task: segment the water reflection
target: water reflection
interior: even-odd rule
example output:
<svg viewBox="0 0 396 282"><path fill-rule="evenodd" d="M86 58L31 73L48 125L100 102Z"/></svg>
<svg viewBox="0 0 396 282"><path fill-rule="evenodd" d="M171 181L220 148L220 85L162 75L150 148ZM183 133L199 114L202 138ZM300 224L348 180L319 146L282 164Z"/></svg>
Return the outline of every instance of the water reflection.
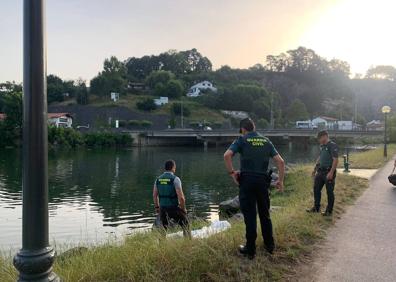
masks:
<svg viewBox="0 0 396 282"><path fill-rule="evenodd" d="M224 148L203 150L203 148L135 148L130 150L84 150L61 152L50 152L49 157L49 193L50 237L58 243L64 243L99 242L111 236L119 236L133 232L137 229L150 228L155 216L152 200L152 188L155 177L162 172L162 164L166 159L173 158L177 162L178 174L182 180L187 200L187 207L190 213L212 220L217 219L218 203L237 194L237 189L224 171L222 157ZM20 247L21 235L21 152L12 150L0 151L0 248ZM291 152L285 147L286 158L296 160L312 159L317 150L311 147L306 151L300 149Z"/></svg>

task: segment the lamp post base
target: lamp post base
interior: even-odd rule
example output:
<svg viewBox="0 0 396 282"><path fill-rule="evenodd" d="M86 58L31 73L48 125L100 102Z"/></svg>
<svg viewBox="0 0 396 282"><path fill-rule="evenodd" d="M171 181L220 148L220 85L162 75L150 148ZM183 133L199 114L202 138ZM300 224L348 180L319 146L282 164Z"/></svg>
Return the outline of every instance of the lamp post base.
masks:
<svg viewBox="0 0 396 282"><path fill-rule="evenodd" d="M21 249L18 253L14 258L13 263L15 267L20 273L18 281L21 282L61 282L60 278L52 271L52 266L54 262L55 258L55 252L52 247L48 247L43 249L33 251Z"/></svg>

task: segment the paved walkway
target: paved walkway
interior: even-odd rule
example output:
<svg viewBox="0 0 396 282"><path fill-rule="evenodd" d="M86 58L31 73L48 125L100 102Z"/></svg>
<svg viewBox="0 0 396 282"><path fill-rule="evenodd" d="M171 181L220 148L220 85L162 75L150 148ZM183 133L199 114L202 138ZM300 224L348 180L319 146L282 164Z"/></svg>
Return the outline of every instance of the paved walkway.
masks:
<svg viewBox="0 0 396 282"><path fill-rule="evenodd" d="M393 165L393 160L370 179L370 186L358 200L354 206L348 210L329 232L328 237L319 257L315 260L313 270L315 274L308 280L315 281L396 281L396 189L388 182L387 177L391 172Z"/></svg>

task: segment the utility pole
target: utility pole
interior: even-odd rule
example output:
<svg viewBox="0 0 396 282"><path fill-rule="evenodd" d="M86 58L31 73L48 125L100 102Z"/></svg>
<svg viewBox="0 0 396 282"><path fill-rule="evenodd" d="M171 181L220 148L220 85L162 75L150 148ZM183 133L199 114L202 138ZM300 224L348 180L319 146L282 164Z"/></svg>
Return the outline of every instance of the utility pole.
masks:
<svg viewBox="0 0 396 282"><path fill-rule="evenodd" d="M274 120L273 105L273 91L271 91L271 95L270 108L270 128L273 129L274 129Z"/></svg>
<svg viewBox="0 0 396 282"><path fill-rule="evenodd" d="M184 124L183 109L183 98L181 98L181 128L184 128Z"/></svg>
<svg viewBox="0 0 396 282"><path fill-rule="evenodd" d="M46 0L23 0L23 40L24 44L23 75L23 181L22 248L14 258L14 265L19 272L19 281L38 281L42 282L53 281L60 281L52 269L55 258L55 251L49 244L48 213L48 166L47 153L48 149L47 136L46 61L45 1Z"/></svg>

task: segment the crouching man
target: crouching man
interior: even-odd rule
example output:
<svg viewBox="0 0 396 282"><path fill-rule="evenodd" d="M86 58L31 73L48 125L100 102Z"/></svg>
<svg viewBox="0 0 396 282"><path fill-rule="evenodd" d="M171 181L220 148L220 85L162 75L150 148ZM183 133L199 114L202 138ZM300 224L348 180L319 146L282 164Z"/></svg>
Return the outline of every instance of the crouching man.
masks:
<svg viewBox="0 0 396 282"><path fill-rule="evenodd" d="M165 172L156 179L153 190L153 198L157 214L159 213L162 224L165 230L168 228L169 220L172 219L182 227L184 236L190 236L190 232L185 203L185 199L180 178L175 175L176 169L176 163L172 160L165 161Z"/></svg>

